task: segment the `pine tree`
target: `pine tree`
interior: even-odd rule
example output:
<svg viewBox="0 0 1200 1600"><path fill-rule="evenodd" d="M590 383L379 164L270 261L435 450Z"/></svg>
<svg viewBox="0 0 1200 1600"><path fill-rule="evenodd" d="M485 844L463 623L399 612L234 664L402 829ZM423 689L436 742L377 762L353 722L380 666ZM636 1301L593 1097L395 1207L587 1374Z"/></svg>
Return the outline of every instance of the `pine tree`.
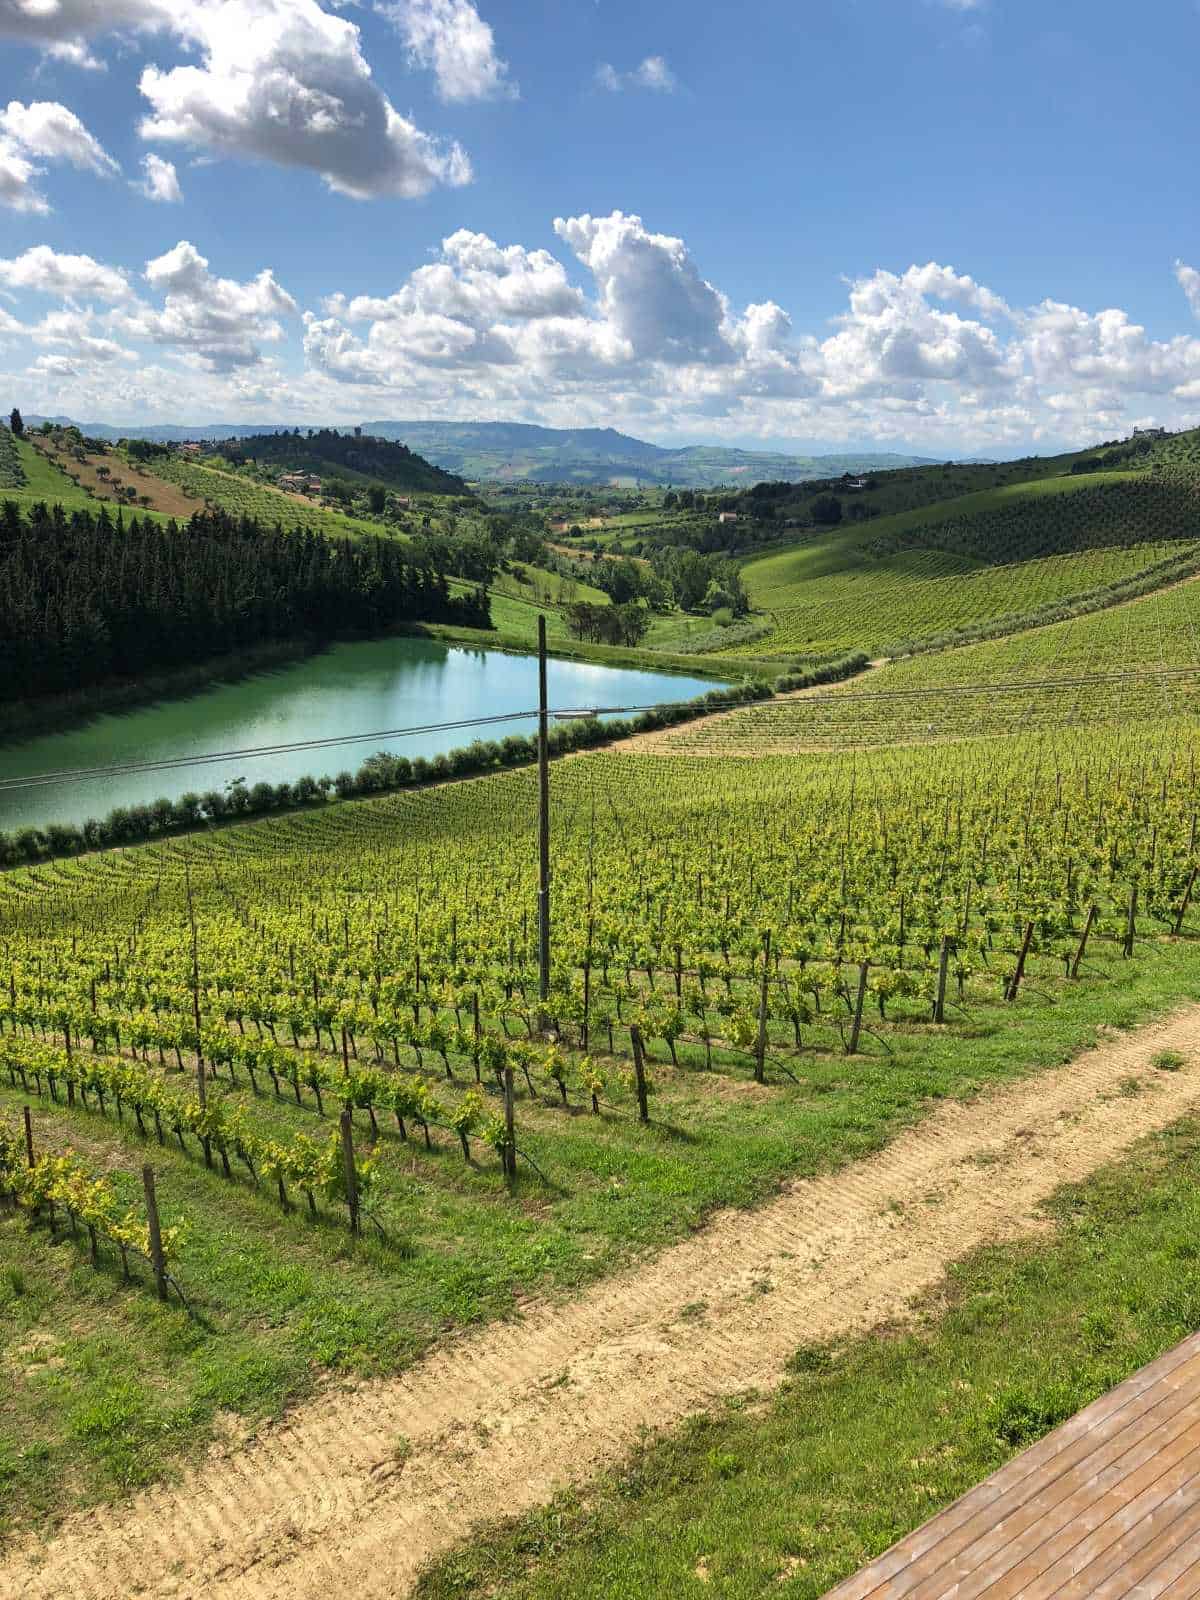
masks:
<svg viewBox="0 0 1200 1600"><path fill-rule="evenodd" d="M15 437L22 437L24 434L24 423L19 409L15 408L11 411L10 422L10 430Z"/></svg>

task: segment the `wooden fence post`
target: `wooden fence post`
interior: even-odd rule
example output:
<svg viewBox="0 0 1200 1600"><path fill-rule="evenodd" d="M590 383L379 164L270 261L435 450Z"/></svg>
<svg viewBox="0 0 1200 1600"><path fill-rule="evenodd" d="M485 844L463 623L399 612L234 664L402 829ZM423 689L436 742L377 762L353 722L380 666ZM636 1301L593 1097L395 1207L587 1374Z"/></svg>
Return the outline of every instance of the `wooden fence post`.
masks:
<svg viewBox="0 0 1200 1600"><path fill-rule="evenodd" d="M1071 964L1070 973L1072 979L1078 978L1080 965L1085 953L1089 937L1097 915L1097 906L1093 903L1089 908L1080 940Z"/></svg>
<svg viewBox="0 0 1200 1600"><path fill-rule="evenodd" d="M161 1301L167 1302L168 1294L159 1215L156 1197L154 1171L149 1165L144 1165L143 1172L146 1210L149 1228L150 1252L158 1296Z"/></svg>
<svg viewBox="0 0 1200 1600"><path fill-rule="evenodd" d="M341 1140L345 1172L346 1192L352 1233L358 1235L360 1231L358 1186L354 1152L352 1114L350 1109L346 1108L341 1112L340 1122Z"/></svg>
<svg viewBox="0 0 1200 1600"><path fill-rule="evenodd" d="M932 1021L939 1024L944 1023L944 1009L951 941L947 935L942 938L939 962L936 996L933 1009Z"/></svg>
<svg viewBox="0 0 1200 1600"><path fill-rule="evenodd" d="M761 1084L765 1081L765 1060L767 1040L768 991L771 936L769 930L764 933L763 948L763 967L759 1000L755 1063L755 1081Z"/></svg>
<svg viewBox="0 0 1200 1600"><path fill-rule="evenodd" d="M643 1123L649 1122L647 1089L644 1065L642 1040L639 1027L633 1023L630 1028L631 1045L633 1050L636 1086L639 1111L639 1120Z"/></svg>
<svg viewBox="0 0 1200 1600"><path fill-rule="evenodd" d="M1017 998L1019 987L1024 975L1025 966L1031 943L1034 930L1034 925L1031 920L1026 926L1018 958L1017 965L1007 987L1005 997L1007 1001L1012 1002Z"/></svg>
<svg viewBox="0 0 1200 1600"><path fill-rule="evenodd" d="M846 1052L852 1055L857 1053L861 1031L864 1006L868 979L869 963L865 961L860 964L859 978L852 1026Z"/></svg>

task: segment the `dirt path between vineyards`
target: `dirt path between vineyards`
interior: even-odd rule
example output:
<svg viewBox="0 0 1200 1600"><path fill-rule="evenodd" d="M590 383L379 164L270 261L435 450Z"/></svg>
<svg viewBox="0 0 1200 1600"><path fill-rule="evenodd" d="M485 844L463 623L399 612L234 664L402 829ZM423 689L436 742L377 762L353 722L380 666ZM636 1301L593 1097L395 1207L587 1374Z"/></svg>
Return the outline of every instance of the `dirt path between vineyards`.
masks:
<svg viewBox="0 0 1200 1600"><path fill-rule="evenodd" d="M528 1307L522 1320L488 1327L446 1344L400 1378L326 1392L247 1444L216 1450L176 1488L158 1488L115 1510L76 1514L49 1543L14 1547L0 1566L3 1600L126 1600L132 1596L173 1596L180 1600L325 1600L345 1594L391 1600L406 1594L422 1562L460 1541L479 1520L525 1510L623 1457L644 1427L667 1428L726 1394L774 1385L800 1342L850 1334L905 1315L912 1296L937 1284L950 1262L982 1244L1038 1227L1037 1207L1058 1185L1083 1178L1143 1136L1200 1107L1200 1006L1190 1006L1159 1024L1108 1038L1067 1065L961 1103L944 1104L881 1152L830 1176L795 1182L757 1211L722 1211L688 1240L587 1290L577 1301ZM1151 1059L1164 1048L1182 1052L1188 1062L1178 1073L1155 1069Z"/></svg>

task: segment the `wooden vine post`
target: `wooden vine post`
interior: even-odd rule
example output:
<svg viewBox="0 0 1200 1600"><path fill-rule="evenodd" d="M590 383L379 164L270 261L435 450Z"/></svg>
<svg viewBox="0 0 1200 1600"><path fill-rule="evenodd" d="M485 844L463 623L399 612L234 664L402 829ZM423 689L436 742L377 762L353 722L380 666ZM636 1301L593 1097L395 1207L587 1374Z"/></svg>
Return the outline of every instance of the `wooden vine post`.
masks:
<svg viewBox="0 0 1200 1600"><path fill-rule="evenodd" d="M1005 999L1010 1002L1015 1002L1024 974L1026 962L1031 944L1034 930L1034 923L1031 921L1026 925L1016 967L1007 987Z"/></svg>
<svg viewBox="0 0 1200 1600"><path fill-rule="evenodd" d="M648 1099L642 1041L639 1027L634 1023L630 1028L630 1036L634 1060L635 1080L639 1111L639 1120L644 1124L649 1122Z"/></svg>
<svg viewBox="0 0 1200 1600"><path fill-rule="evenodd" d="M504 1070L504 1106L505 1128L504 1160L503 1165L506 1178L511 1182L516 1178L515 1116L513 1073L511 1063L506 1063Z"/></svg>
<svg viewBox="0 0 1200 1600"><path fill-rule="evenodd" d="M1123 947L1123 957L1130 960L1133 956L1136 933L1137 896L1137 884L1131 884L1128 904L1126 929Z"/></svg>
<svg viewBox="0 0 1200 1600"><path fill-rule="evenodd" d="M1189 908L1197 877L1200 872L1200 867L1193 866L1173 927L1173 936L1178 937L1181 933L1184 919Z"/></svg>
<svg viewBox="0 0 1200 1600"><path fill-rule="evenodd" d="M35 1165L35 1160L31 1110L30 1106L25 1106L23 1114L27 1161L28 1166L31 1170Z"/></svg>
<svg viewBox="0 0 1200 1600"><path fill-rule="evenodd" d="M759 998L757 1034L755 1058L755 1081L761 1084L765 1081L765 1063L767 1036L768 991L771 938L769 930L764 933L763 946L763 966Z"/></svg>
<svg viewBox="0 0 1200 1600"><path fill-rule="evenodd" d="M944 1023L945 998L947 982L951 942L949 936L944 936L941 942L936 993L932 1018L933 1022L939 1024Z"/></svg>
<svg viewBox="0 0 1200 1600"><path fill-rule="evenodd" d="M1080 966L1086 951L1088 940L1098 913L1097 906L1093 903L1089 908L1082 933L1070 969L1070 976L1074 979L1078 978Z"/></svg>
<svg viewBox="0 0 1200 1600"><path fill-rule="evenodd" d="M869 963L865 961L860 964L859 977L850 1036L846 1048L846 1053L852 1055L857 1053L860 1038L869 971Z"/></svg>
<svg viewBox="0 0 1200 1600"><path fill-rule="evenodd" d="M358 1185L354 1151L352 1116L351 1110L347 1107L341 1112L340 1123L341 1140L345 1174L346 1195L352 1233L357 1236L360 1232Z"/></svg>
<svg viewBox="0 0 1200 1600"><path fill-rule="evenodd" d="M166 1303L168 1295L160 1222L156 1197L154 1172L151 1166L145 1165L143 1169L143 1180L149 1232L150 1254L159 1299Z"/></svg>

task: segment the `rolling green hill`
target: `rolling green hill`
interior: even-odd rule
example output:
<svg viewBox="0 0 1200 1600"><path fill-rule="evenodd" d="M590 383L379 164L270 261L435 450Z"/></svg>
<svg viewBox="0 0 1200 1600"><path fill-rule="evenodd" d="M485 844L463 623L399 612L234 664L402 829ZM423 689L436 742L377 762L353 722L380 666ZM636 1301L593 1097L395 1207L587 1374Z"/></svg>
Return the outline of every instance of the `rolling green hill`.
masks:
<svg viewBox="0 0 1200 1600"><path fill-rule="evenodd" d="M887 470L850 473L802 482L765 481L748 488L741 498L747 511L760 516L766 514L785 524L813 522L812 505L819 498L836 497L845 520L861 520L925 508L958 497L1069 475L1089 460L1087 451L1047 457L1029 457L1007 462L914 464ZM1125 464L1136 469L1146 464L1140 458Z"/></svg>
<svg viewBox="0 0 1200 1600"><path fill-rule="evenodd" d="M855 472L917 464L920 458L870 450L818 456L707 446L671 448L651 444L609 428L568 430L502 422L378 421L364 425L364 432L391 439L401 439L436 463L469 479L484 481L530 480L545 483L610 484L704 488L753 483L766 478L818 478L847 471Z"/></svg>
<svg viewBox="0 0 1200 1600"><path fill-rule="evenodd" d="M754 756L832 747L880 746L1107 724L1157 723L1200 713L1200 583L1194 577L1127 603L993 640L907 658L862 677L806 697L783 699L668 734L667 747L682 754L699 752Z"/></svg>
<svg viewBox="0 0 1200 1600"><path fill-rule="evenodd" d="M752 646L756 654L835 652L858 646L876 655L938 640L951 641L963 630L1027 618L1040 609L1129 580L1186 554L1200 537L1200 504L1194 484L1184 477L1109 473L1048 478L980 492L936 505L809 537L786 550L745 564L742 574L753 608L772 623L772 633Z"/></svg>
<svg viewBox="0 0 1200 1600"><path fill-rule="evenodd" d="M302 433L297 429L290 433L256 434L232 441L222 449L222 455L234 465L250 463L276 468L283 472L326 473L358 481L378 482L393 489L438 495L462 495L468 492L465 483L458 477L439 468L397 441L324 429Z"/></svg>

